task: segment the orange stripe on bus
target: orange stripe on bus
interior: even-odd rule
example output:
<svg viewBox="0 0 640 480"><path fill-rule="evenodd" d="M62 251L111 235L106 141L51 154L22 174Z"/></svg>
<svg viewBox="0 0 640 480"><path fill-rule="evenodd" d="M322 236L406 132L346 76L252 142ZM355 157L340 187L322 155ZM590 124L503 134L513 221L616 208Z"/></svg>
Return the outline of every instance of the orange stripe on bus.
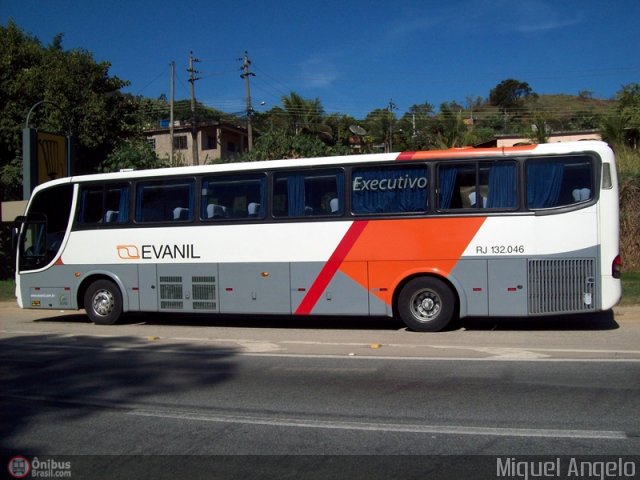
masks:
<svg viewBox="0 0 640 480"><path fill-rule="evenodd" d="M391 295L398 283L409 275L429 272L444 276L448 276L469 244L485 221L486 217L442 218L370 221L355 242L341 265L340 270L382 300L389 304ZM351 269L349 262L368 262L368 278L364 278L360 269Z"/></svg>

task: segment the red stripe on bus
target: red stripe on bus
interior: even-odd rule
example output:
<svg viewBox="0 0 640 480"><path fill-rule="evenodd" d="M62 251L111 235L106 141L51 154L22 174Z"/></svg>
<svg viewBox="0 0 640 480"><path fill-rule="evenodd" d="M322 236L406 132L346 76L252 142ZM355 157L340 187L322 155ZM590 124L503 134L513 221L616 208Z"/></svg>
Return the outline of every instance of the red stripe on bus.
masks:
<svg viewBox="0 0 640 480"><path fill-rule="evenodd" d="M322 269L295 312L296 315L306 315L310 314L324 291L339 268L341 264L367 225L369 221L355 221L350 227Z"/></svg>
<svg viewBox="0 0 640 480"><path fill-rule="evenodd" d="M472 147L452 148L444 150L414 151L409 151L401 152L396 158L397 161L413 160L434 160L471 157L506 154L530 151L536 148L535 143L530 145L507 147L479 148Z"/></svg>
<svg viewBox="0 0 640 480"><path fill-rule="evenodd" d="M404 151L406 152L401 152L396 159L398 161L409 160L413 159L414 156L416 152L414 151Z"/></svg>

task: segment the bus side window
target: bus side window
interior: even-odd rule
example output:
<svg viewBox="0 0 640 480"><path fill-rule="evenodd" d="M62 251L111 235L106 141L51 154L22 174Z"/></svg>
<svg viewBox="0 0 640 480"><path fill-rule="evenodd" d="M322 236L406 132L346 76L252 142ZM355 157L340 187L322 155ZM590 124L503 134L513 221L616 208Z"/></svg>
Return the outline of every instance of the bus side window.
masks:
<svg viewBox="0 0 640 480"><path fill-rule="evenodd" d="M89 224L98 223L103 220L103 185L95 186L85 187L81 189L79 200L79 207L76 221L81 224Z"/></svg>
<svg viewBox="0 0 640 480"><path fill-rule="evenodd" d="M589 201L593 198L593 160L587 156L567 156L547 159L528 159L526 166L527 206L531 209L540 209L558 207Z"/></svg>
<svg viewBox="0 0 640 480"><path fill-rule="evenodd" d="M342 214L344 203L343 199L344 191L344 174L342 170L332 169L328 170L318 170L311 173L307 171L282 173L274 176L273 211L274 216L279 217L325 216L330 215L338 216Z"/></svg>
<svg viewBox="0 0 640 480"><path fill-rule="evenodd" d="M201 209L201 219L215 221L226 219L262 219L265 215L265 194L266 176L251 174L249 175L224 175L204 178L202 182Z"/></svg>
<svg viewBox="0 0 640 480"><path fill-rule="evenodd" d="M352 209L355 214L397 213L419 213L427 211L428 207L429 190L428 171L426 165L404 166L379 166L354 169L351 182Z"/></svg>
<svg viewBox="0 0 640 480"><path fill-rule="evenodd" d="M106 223L119 223L117 224L127 223L129 218L129 194L130 188L127 184L120 186L108 186L105 190L103 221Z"/></svg>
<svg viewBox="0 0 640 480"><path fill-rule="evenodd" d="M459 164L441 164L438 168L438 179L439 185L438 208L443 210L456 209L494 209L511 210L516 208L518 204L518 168L516 163L512 161L470 162Z"/></svg>
<svg viewBox="0 0 640 480"><path fill-rule="evenodd" d="M135 218L137 222L193 221L193 213L195 182L191 179L171 179L163 181L152 181L140 182L137 187L136 200L136 213Z"/></svg>
<svg viewBox="0 0 640 480"><path fill-rule="evenodd" d="M79 224L124 223L128 222L129 202L129 184L124 185L93 185L81 188L78 213L76 220Z"/></svg>

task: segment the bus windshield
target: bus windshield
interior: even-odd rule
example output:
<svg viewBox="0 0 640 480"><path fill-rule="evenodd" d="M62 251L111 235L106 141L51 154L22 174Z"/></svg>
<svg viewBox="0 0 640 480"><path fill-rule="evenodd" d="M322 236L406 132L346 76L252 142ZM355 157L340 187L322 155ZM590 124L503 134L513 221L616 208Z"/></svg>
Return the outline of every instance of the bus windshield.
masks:
<svg viewBox="0 0 640 480"><path fill-rule="evenodd" d="M70 217L73 189L71 183L39 191L34 197L29 208L29 215L20 219L22 225L20 231L18 256L19 260L18 265L19 271L33 270L42 268L55 259L61 247Z"/></svg>

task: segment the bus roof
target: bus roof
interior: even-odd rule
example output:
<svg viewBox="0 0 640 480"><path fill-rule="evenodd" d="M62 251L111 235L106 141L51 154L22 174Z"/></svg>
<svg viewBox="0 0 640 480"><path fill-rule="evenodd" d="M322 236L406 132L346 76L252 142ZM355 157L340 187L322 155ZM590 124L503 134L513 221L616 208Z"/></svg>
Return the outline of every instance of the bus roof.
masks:
<svg viewBox="0 0 640 480"><path fill-rule="evenodd" d="M466 147L441 150L413 151L391 153L365 154L325 157L285 159L275 160L175 167L141 170L130 170L118 172L85 175L69 177L53 180L37 187L36 190L47 187L70 182L83 182L111 180L126 180L158 177L172 175L191 175L213 173L249 172L284 168L334 166L353 164L395 161L430 161L452 159L475 158L502 156L515 156L524 154L528 152L542 155L594 151L601 153L611 151L606 143L598 141L575 141L507 147L483 148Z"/></svg>

